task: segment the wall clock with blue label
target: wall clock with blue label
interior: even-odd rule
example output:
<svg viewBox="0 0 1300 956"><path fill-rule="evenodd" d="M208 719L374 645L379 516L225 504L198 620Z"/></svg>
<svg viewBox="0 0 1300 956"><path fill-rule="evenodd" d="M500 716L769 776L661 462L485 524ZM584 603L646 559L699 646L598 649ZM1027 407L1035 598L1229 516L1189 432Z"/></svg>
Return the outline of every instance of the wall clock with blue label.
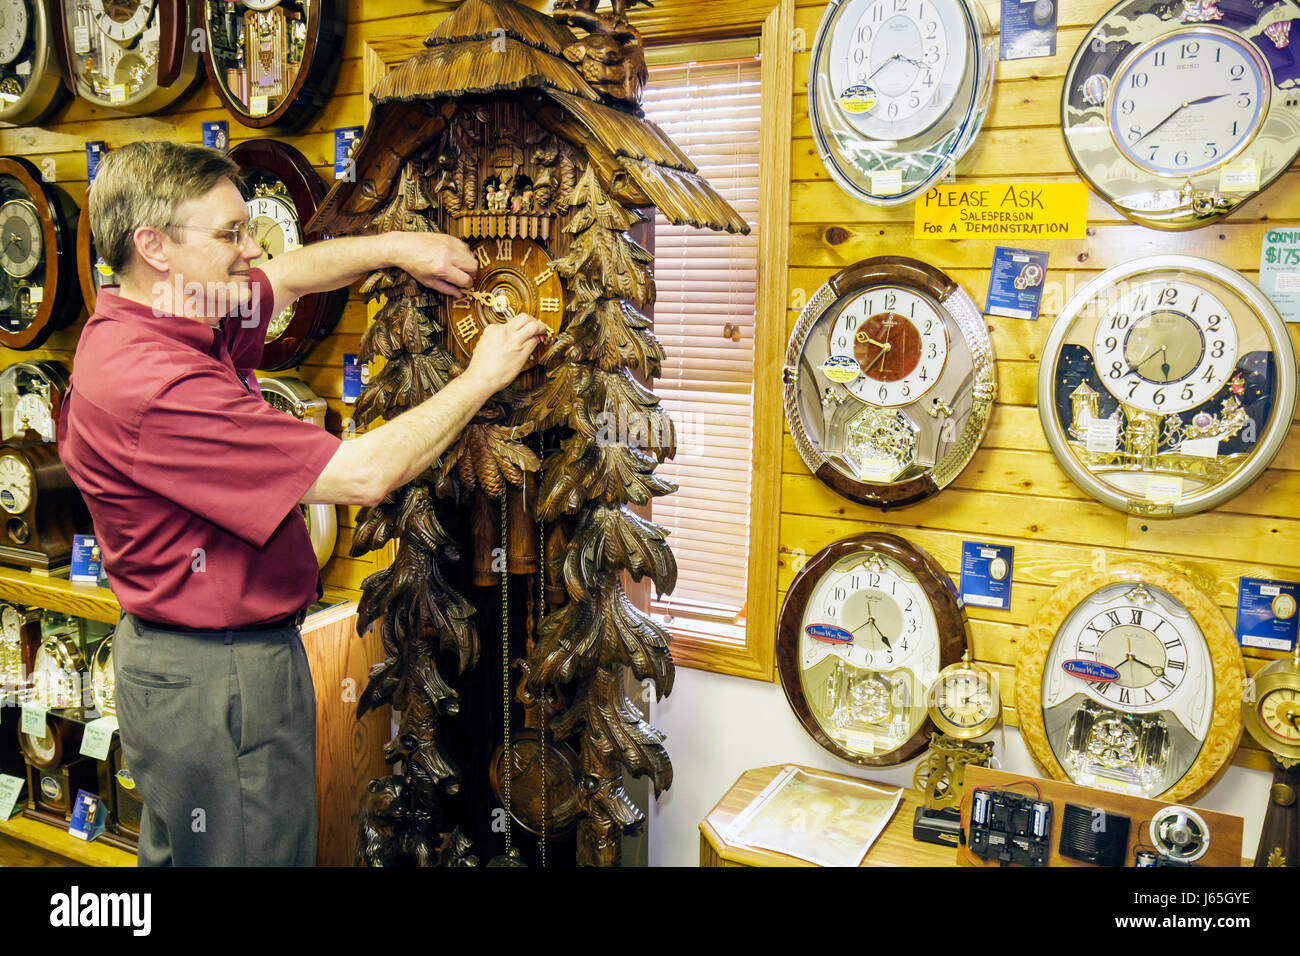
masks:
<svg viewBox="0 0 1300 956"><path fill-rule="evenodd" d="M67 99L68 94L61 80L55 49L55 32L45 4L39 0L0 0L0 122L19 125L40 123Z"/></svg>
<svg viewBox="0 0 1300 956"><path fill-rule="evenodd" d="M1134 514L1157 516L1185 515L1217 506L1243 490L1267 468L1283 445L1295 410L1297 391L1296 359L1284 322L1270 301L1242 275L1210 261L1184 256L1155 256L1108 269L1071 298L1050 331L1039 368L1038 407L1045 434L1058 462L1075 483L1099 501Z"/></svg>
<svg viewBox="0 0 1300 956"><path fill-rule="evenodd" d="M819 745L842 759L862 765L892 765L914 758L926 747L933 728L927 713L928 693L941 669L959 661L966 645L965 619L951 581L931 555L896 535L871 532L834 542L813 557L792 582L780 614L776 656L781 685L798 720Z"/></svg>
<svg viewBox="0 0 1300 956"><path fill-rule="evenodd" d="M992 87L996 57L994 43L981 6L966 0L846 0L828 5L814 40L808 82L808 109L819 156L833 179L853 197L876 205L889 206L908 202L945 175L969 148L983 121Z"/></svg>
<svg viewBox="0 0 1300 956"><path fill-rule="evenodd" d="M1141 224L1164 229L1194 228L1220 219L1278 178L1300 151L1300 62L1291 32L1300 15L1296 0L1185 0L1124 0L1106 13L1084 37L1067 72L1061 100L1062 126L1070 157L1082 177L1123 215Z"/></svg>
<svg viewBox="0 0 1300 956"><path fill-rule="evenodd" d="M1144 797L1181 800L1205 790L1228 765L1242 734L1240 703L1245 673L1239 648L1217 604L1186 578L1151 565L1131 563L1077 577L1054 593L1036 617L1016 667L1016 704L1023 736L1036 762L1053 778Z"/></svg>

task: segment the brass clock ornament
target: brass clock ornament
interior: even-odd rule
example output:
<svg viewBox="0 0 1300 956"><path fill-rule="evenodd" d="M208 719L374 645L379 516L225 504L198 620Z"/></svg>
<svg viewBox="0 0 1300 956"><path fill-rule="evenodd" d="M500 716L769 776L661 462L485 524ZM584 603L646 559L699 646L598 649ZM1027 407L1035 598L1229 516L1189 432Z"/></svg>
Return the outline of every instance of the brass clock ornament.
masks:
<svg viewBox="0 0 1300 956"><path fill-rule="evenodd" d="M1181 575L1146 564L1130 563L1082 575L1056 591L1036 616L1016 667L1016 702L1021 732L1033 757L1050 777L1141 796L1177 802L1202 792L1223 772L1235 751L1242 732L1240 704L1245 672L1239 648L1216 602Z"/></svg>
<svg viewBox="0 0 1300 956"><path fill-rule="evenodd" d="M783 373L785 415L797 450L813 474L846 498L883 508L912 504L936 493L949 484L971 460L986 429L996 390L992 345L983 316L971 297L948 275L920 261L902 257L877 257L849 266L816 291L800 315L787 347Z"/></svg>
<svg viewBox="0 0 1300 956"><path fill-rule="evenodd" d="M262 397L268 404L298 419L324 428L327 409L327 402L315 394L305 382L295 378L266 376L258 379ZM333 556L337 538L337 510L335 504L299 504L299 509L305 521L319 568L323 568Z"/></svg>
<svg viewBox="0 0 1300 956"><path fill-rule="evenodd" d="M55 48L55 29L44 0L0 0L0 122L18 126L41 123L67 99L68 93L61 80Z"/></svg>
<svg viewBox="0 0 1300 956"><path fill-rule="evenodd" d="M1292 0L1236 4L1184 0L1180 3L1125 0L1110 9L1084 37L1066 73L1061 102L1062 126L1071 161L1092 188L1130 220L1159 229L1189 229L1216 221L1271 184L1292 163L1300 149L1300 99L1295 95L1300 73L1291 45L1290 28L1300 16L1300 5Z"/></svg>
<svg viewBox="0 0 1300 956"><path fill-rule="evenodd" d="M240 123L253 128L271 127L287 132L299 129L322 107L332 93L341 61L346 22L345 5L339 0L204 0L202 8L209 41L203 51L204 68L220 99Z"/></svg>
<svg viewBox="0 0 1300 956"><path fill-rule="evenodd" d="M327 237L323 233L307 231L304 227L326 195L326 188L306 158L295 147L273 140L252 140L234 146L229 155L241 168L240 187L248 207L254 239L264 251L252 264L255 268L283 253ZM314 346L334 328L347 302L347 289L305 295L269 321L260 368L271 372L300 366Z"/></svg>
<svg viewBox="0 0 1300 956"><path fill-rule="evenodd" d="M1248 684L1241 704L1244 727L1257 744L1269 752L1275 765L1268 808L1265 814L1254 862L1254 866L1300 866L1300 712L1300 644L1290 658L1275 660L1264 666Z"/></svg>
<svg viewBox="0 0 1300 956"><path fill-rule="evenodd" d="M53 360L15 362L0 372L0 440L9 440L30 430L38 434L43 442L54 442L61 407L70 385L70 378L65 367Z"/></svg>
<svg viewBox="0 0 1300 956"><path fill-rule="evenodd" d="M22 350L39 347L52 332L74 322L78 311L72 299L75 265L72 245L78 214L77 206L59 187L45 181L33 163L19 157L0 157L0 347Z"/></svg>
<svg viewBox="0 0 1300 956"><path fill-rule="evenodd" d="M927 693L942 668L955 663L965 647L965 621L952 584L932 556L894 534L868 533L844 539L825 547L798 573L787 594L778 622L777 668L786 697L804 729L824 748L844 760L863 765L893 765L913 758L925 747L932 727L927 717Z"/></svg>
<svg viewBox="0 0 1300 956"><path fill-rule="evenodd" d="M996 58L992 32L980 4L961 0L838 0L828 5L814 40L807 87L809 115L820 158L833 179L851 196L876 205L890 206L908 202L947 174L971 145L983 122L992 88Z"/></svg>
<svg viewBox="0 0 1300 956"><path fill-rule="evenodd" d="M1038 408L1047 440L1062 468L1078 486L1102 503L1137 515L1163 516L1191 514L1223 503L1252 483L1270 464L1282 446L1295 411L1297 391L1296 359L1284 321L1267 297L1239 273L1210 261L1186 256L1154 256L1111 268L1090 282L1068 302L1049 333L1038 377Z"/></svg>
<svg viewBox="0 0 1300 956"><path fill-rule="evenodd" d="M66 82L72 92L95 105L132 114L149 114L170 105L194 85L200 57L190 34L191 21L189 0L51 0L59 30L58 51Z"/></svg>
<svg viewBox="0 0 1300 956"><path fill-rule="evenodd" d="M972 662L968 649L959 662L943 669L931 687L929 697L929 714L936 727L946 736L960 740L970 740L988 733L996 727L1001 715L1001 701L997 676L987 668Z"/></svg>

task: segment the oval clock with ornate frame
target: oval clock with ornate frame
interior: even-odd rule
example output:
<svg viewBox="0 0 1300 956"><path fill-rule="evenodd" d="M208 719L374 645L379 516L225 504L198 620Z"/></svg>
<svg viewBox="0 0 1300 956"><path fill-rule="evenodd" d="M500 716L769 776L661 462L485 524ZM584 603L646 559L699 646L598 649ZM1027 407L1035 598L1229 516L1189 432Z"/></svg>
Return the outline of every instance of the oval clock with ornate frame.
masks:
<svg viewBox="0 0 1300 956"><path fill-rule="evenodd" d="M326 194L326 188L306 158L295 147L273 140L253 140L234 146L229 155L241 168L240 186L249 209L254 238L263 249L263 255L252 263L255 267L281 253L327 237L322 234L303 231ZM347 302L347 288L304 296L272 319L268 327L261 368L272 372L300 366L313 347L333 329Z"/></svg>
<svg viewBox="0 0 1300 956"><path fill-rule="evenodd" d="M0 233L4 240L0 252L0 346L18 350L37 348L55 331L75 322L78 312L73 302L75 260L72 245L78 213L75 203L59 188L43 179L35 165L19 157L0 157Z"/></svg>
<svg viewBox="0 0 1300 956"><path fill-rule="evenodd" d="M1241 699L1246 675L1239 647L1217 604L1183 575L1135 561L1078 576L1054 592L1035 618L1016 665L1016 703L1022 735L1036 763L1052 778L1169 801L1185 800L1206 790L1228 766L1242 735Z"/></svg>
<svg viewBox="0 0 1300 956"><path fill-rule="evenodd" d="M287 133L300 128L325 104L333 90L341 62L347 12L341 0L204 0L202 7L210 39L203 52L204 68L220 99L240 123L253 128L274 128Z"/></svg>
<svg viewBox="0 0 1300 956"><path fill-rule="evenodd" d="M88 214L83 214L80 219L77 232L77 262L82 296L88 315L93 313L99 289L105 286L120 286L120 278L106 266L96 250Z"/></svg>
<svg viewBox="0 0 1300 956"><path fill-rule="evenodd" d="M849 266L816 291L800 315L788 344L783 372L785 414L796 448L813 474L846 498L885 509L910 504L936 494L957 476L974 455L985 432L996 391L992 345L984 318L972 298L950 277L926 263L903 257L877 257Z"/></svg>
<svg viewBox="0 0 1300 956"><path fill-rule="evenodd" d="M67 100L68 93L60 75L55 40L56 30L43 0L0 0L0 122L17 125L38 124L49 116Z"/></svg>
<svg viewBox="0 0 1300 956"><path fill-rule="evenodd" d="M779 617L776 653L778 673L789 704L803 727L820 746L842 759L865 766L893 765L909 760L924 750L934 729L928 713L928 693L941 669L959 661L966 646L965 617L952 583L932 556L898 536L867 532L835 542L814 556L792 582Z"/></svg>

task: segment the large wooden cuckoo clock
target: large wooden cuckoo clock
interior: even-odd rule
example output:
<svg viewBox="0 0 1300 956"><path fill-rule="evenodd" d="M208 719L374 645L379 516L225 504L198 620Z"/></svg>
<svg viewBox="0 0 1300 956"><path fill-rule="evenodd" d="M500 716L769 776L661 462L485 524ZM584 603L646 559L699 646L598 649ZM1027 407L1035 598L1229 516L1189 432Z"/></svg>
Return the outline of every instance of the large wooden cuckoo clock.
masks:
<svg viewBox="0 0 1300 956"><path fill-rule="evenodd" d="M73 241L78 214L77 207L61 189L45 181L33 163L18 157L0 157L0 346L19 350L37 348L53 333L76 319Z"/></svg>
<svg viewBox="0 0 1300 956"><path fill-rule="evenodd" d="M263 252L252 264L255 268L279 255L325 237L319 233L304 231L303 224L314 215L327 190L306 158L295 147L274 140L253 140L234 146L229 155L241 168L241 188L249 210L254 238ZM313 347L328 334L338 320L347 301L347 289L305 295L272 318L267 329L261 368L273 371L299 366Z"/></svg>
<svg viewBox="0 0 1300 956"><path fill-rule="evenodd" d="M190 89L198 75L199 56L190 33L191 21L189 0L51 0L59 30L58 51L65 79L72 92L95 105L127 113L148 114L168 106Z"/></svg>
<svg viewBox="0 0 1300 956"><path fill-rule="evenodd" d="M346 20L343 0L204 0L202 5L209 41L203 51L204 65L213 88L234 117L245 126L291 131L300 128L322 107L332 91L341 61Z"/></svg>
<svg viewBox="0 0 1300 956"><path fill-rule="evenodd" d="M59 66L55 51L55 31L45 3L41 0L0 0L0 122L19 125L40 123L67 99L67 91L60 79Z"/></svg>

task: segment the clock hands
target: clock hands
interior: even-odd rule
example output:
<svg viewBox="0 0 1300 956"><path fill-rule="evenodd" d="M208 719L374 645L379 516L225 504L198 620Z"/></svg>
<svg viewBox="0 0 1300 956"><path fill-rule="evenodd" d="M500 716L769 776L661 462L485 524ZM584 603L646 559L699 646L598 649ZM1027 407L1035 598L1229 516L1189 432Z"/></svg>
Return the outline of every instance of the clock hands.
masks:
<svg viewBox="0 0 1300 956"><path fill-rule="evenodd" d="M515 314L510 308L505 295L476 291L471 291L467 294L475 300L488 307L499 316L505 319L513 318Z"/></svg>
<svg viewBox="0 0 1300 956"><path fill-rule="evenodd" d="M1227 96L1234 95L1230 92L1206 96L1190 101L1184 101L1163 119L1129 145L1135 146L1168 122L1183 110L1190 106L1205 104Z"/></svg>

